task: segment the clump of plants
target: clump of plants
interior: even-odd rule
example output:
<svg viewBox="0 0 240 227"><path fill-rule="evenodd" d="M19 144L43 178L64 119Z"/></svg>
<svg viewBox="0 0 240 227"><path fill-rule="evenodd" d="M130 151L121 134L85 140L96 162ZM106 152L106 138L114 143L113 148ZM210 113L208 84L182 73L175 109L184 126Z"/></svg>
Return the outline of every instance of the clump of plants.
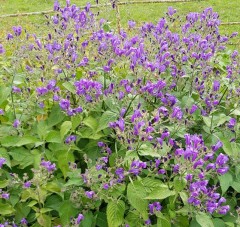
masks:
<svg viewBox="0 0 240 227"><path fill-rule="evenodd" d="M230 39L237 35L223 36L219 33L219 15L209 8L200 13L190 13L185 17L179 17L175 9L170 6L164 18L159 19L158 23L144 23L137 29L135 21L129 21L128 28L119 32L110 27L108 21L98 18L90 9L90 3L82 10L68 1L62 9L56 0L54 6L55 14L48 17L46 33L39 37L28 32L18 25L6 37L6 42L0 45L0 123L0 218L1 226L53 226L112 227L123 226L127 227L154 226L158 227L215 226L234 226L240 224L239 215L240 172L239 163L240 139L239 130L240 63L238 51L229 51L226 45Z"/></svg>

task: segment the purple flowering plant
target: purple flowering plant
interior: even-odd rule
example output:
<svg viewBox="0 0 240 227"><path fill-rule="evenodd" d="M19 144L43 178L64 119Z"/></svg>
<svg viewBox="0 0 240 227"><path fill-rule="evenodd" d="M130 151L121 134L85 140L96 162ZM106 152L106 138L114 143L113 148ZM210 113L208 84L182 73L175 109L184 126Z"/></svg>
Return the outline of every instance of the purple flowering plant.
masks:
<svg viewBox="0 0 240 227"><path fill-rule="evenodd" d="M35 34L31 34L18 25L6 36L6 40L0 47L1 76L0 83L0 226L95 226L102 227L129 226L133 227L146 226L233 226L240 223L239 210L240 182L239 156L240 146L240 82L240 56L238 51L229 50L227 43L238 34L224 36L219 31L220 22L218 14L209 8L197 13L190 13L180 20L176 9L170 6L164 18L160 18L157 23L143 23L139 28L136 21L130 20L126 25L126 30L117 31L109 26L108 22L92 11L89 2L83 10L67 1L65 7L61 7L57 0L54 4L54 15L47 16L46 31L40 38Z"/></svg>

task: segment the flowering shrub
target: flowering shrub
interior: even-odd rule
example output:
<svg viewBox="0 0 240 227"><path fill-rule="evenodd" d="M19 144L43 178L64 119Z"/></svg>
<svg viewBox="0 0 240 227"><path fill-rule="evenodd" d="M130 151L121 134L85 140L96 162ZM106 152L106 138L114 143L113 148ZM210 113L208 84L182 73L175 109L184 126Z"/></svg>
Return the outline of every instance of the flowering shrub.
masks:
<svg viewBox="0 0 240 227"><path fill-rule="evenodd" d="M104 19L98 19L96 15L90 11L90 3L82 10L68 1L63 9L56 0L54 4L55 14L48 18L46 36L38 37L17 26L8 34L6 43L0 46L1 59L0 96L0 216L1 226L96 226L103 227L128 226L132 227L147 226L165 227L170 226L233 226L240 223L238 212L240 185L239 153L240 147L239 125L240 67L239 55L237 51L229 51L226 45L229 39L237 35L223 36L219 33L220 22L217 14L210 7L199 13L189 13L184 20L179 20L176 10L170 6L165 18L161 18L157 24L145 23L139 29L135 29L136 22L129 20L128 31L121 30L119 34L112 29Z"/></svg>

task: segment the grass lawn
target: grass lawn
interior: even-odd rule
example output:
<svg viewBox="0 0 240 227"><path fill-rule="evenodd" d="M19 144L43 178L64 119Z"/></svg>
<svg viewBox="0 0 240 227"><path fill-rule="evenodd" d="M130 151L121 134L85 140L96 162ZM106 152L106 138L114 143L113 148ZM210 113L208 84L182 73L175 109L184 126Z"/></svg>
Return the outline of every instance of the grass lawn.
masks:
<svg viewBox="0 0 240 227"><path fill-rule="evenodd" d="M135 19L139 24L143 21L156 21L163 16L169 6L173 6L175 8L183 15L185 15L189 12L197 11L199 12L207 7L213 7L214 11L218 12L222 22L227 22L240 21L240 0L209 0L205 1L196 1L184 3L162 3L154 4L152 3L148 4L128 5L120 6L121 21L122 27L126 27L128 19ZM54 0L0 0L0 15L27 12L35 12L52 9ZM43 29L44 16L40 15L33 15L31 16L0 18L0 37L2 40L7 31L11 30L11 26L21 24L25 29L37 31L40 35ZM222 25L221 30L222 34L230 34L235 31L240 32L240 24L236 25ZM100 13L103 17L112 21L114 20L114 14L109 6L101 8ZM77 5L82 6L86 4L87 0L72 0L71 2ZM234 45L232 46L240 49L240 40L239 36L233 40ZM99 0L99 4L103 4L110 1L107 0ZM59 0L63 5L66 0ZM96 1L90 0L93 5Z"/></svg>

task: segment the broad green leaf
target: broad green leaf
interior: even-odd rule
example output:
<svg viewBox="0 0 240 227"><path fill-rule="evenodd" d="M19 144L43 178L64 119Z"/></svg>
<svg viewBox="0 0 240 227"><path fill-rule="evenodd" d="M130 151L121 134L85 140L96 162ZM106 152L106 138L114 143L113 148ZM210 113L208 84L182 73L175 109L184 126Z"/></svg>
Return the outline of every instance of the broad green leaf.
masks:
<svg viewBox="0 0 240 227"><path fill-rule="evenodd" d="M174 181L174 187L177 192L182 191L185 187L187 183L186 179L182 177L183 178L179 177L175 177L173 183Z"/></svg>
<svg viewBox="0 0 240 227"><path fill-rule="evenodd" d="M9 215L15 212L14 208L9 204L7 203L1 203L0 201L0 214L3 215Z"/></svg>
<svg viewBox="0 0 240 227"><path fill-rule="evenodd" d="M97 131L98 127L98 121L95 117L91 116L89 116L83 120L83 123L90 128L95 131Z"/></svg>
<svg viewBox="0 0 240 227"><path fill-rule="evenodd" d="M6 180L0 180L0 189L4 188L8 186L9 180L5 179Z"/></svg>
<svg viewBox="0 0 240 227"><path fill-rule="evenodd" d="M44 227L49 227L53 226L51 224L51 217L45 214L40 213L37 218L37 220L40 225Z"/></svg>
<svg viewBox="0 0 240 227"><path fill-rule="evenodd" d="M171 227L171 221L169 217L165 215L162 214L161 213L157 219L157 227Z"/></svg>
<svg viewBox="0 0 240 227"><path fill-rule="evenodd" d="M161 187L163 188L155 189L150 193L149 194L148 196L144 197L144 199L154 199L154 200L158 199L162 200L160 199L164 199L170 196L175 195L175 192L168 189L169 188Z"/></svg>
<svg viewBox="0 0 240 227"><path fill-rule="evenodd" d="M1 138L0 141L2 145L2 146L7 147L12 147L12 146L16 147L20 147L24 145L31 144L33 144L39 141L38 140L36 137L30 136L25 136L21 137L17 136L6 136L8 137Z"/></svg>
<svg viewBox="0 0 240 227"><path fill-rule="evenodd" d="M2 86L0 88L0 105L7 100L7 99L11 92L11 88L10 87Z"/></svg>
<svg viewBox="0 0 240 227"><path fill-rule="evenodd" d="M147 194L144 187L140 181L135 181L130 183L129 182L127 189L127 197L129 202L132 206L134 208L142 215L145 220L148 219L148 210L147 212L148 206L148 201L143 198L146 197Z"/></svg>
<svg viewBox="0 0 240 227"><path fill-rule="evenodd" d="M67 172L69 172L70 171L69 166L69 162L73 162L75 161L74 156L71 152L63 151L63 153L62 154L58 156L58 166L62 172L65 179L67 176Z"/></svg>
<svg viewBox="0 0 240 227"><path fill-rule="evenodd" d="M233 177L232 176L229 172L225 174L217 177L219 178L219 179L222 192L223 195L228 189L231 185L233 181Z"/></svg>
<svg viewBox="0 0 240 227"><path fill-rule="evenodd" d="M222 220L218 218L214 218L213 221L214 227L225 227L226 226L223 220Z"/></svg>
<svg viewBox="0 0 240 227"><path fill-rule="evenodd" d="M101 212L97 212L97 217L96 222L99 227L108 227L107 220L107 218L106 213Z"/></svg>
<svg viewBox="0 0 240 227"><path fill-rule="evenodd" d="M66 134L71 130L72 126L72 122L70 121L65 121L61 126L60 132L61 136L61 139L63 139Z"/></svg>
<svg viewBox="0 0 240 227"><path fill-rule="evenodd" d="M70 221L71 217L75 217L78 212L79 214L79 209L74 208L73 204L68 200L67 200L63 202L62 203L60 206L59 211L58 209L60 217L62 226L65 226L69 225L69 219Z"/></svg>
<svg viewBox="0 0 240 227"><path fill-rule="evenodd" d="M61 120L62 122L65 116L62 112L61 107L60 109L59 105L54 105L52 109L48 119L47 120L47 126L50 127L54 126L61 122Z"/></svg>
<svg viewBox="0 0 240 227"><path fill-rule="evenodd" d="M108 226L111 227L117 227L121 225L124 219L125 203L121 200L117 200L119 201L112 201L108 203L107 208L107 216Z"/></svg>
<svg viewBox="0 0 240 227"><path fill-rule="evenodd" d="M5 158L6 162L5 164L10 168L11 168L11 163L9 155L6 149L4 148L0 148L0 157Z"/></svg>
<svg viewBox="0 0 240 227"><path fill-rule="evenodd" d="M109 123L117 120L118 116L119 115L110 111L107 111L103 113L99 121L99 122L98 126L97 131L98 132L104 129L109 127Z"/></svg>
<svg viewBox="0 0 240 227"><path fill-rule="evenodd" d="M202 213L198 213L196 216L196 220L200 225L202 227L214 227L213 221L212 220L210 216L206 214L201 212Z"/></svg>
<svg viewBox="0 0 240 227"><path fill-rule="evenodd" d="M25 169L24 168L30 165L33 165L34 161L34 157L29 150L26 149L22 147L21 148L17 148L13 149L9 153L12 157L13 158L13 162L11 163L19 164L19 168Z"/></svg>
<svg viewBox="0 0 240 227"><path fill-rule="evenodd" d="M72 93L75 93L76 90L74 86L71 82L64 82L62 85L69 91Z"/></svg>
<svg viewBox="0 0 240 227"><path fill-rule="evenodd" d="M239 193L240 191L240 182L235 181L231 183L231 185L234 189L235 190Z"/></svg>
<svg viewBox="0 0 240 227"><path fill-rule="evenodd" d="M46 142L56 143L60 143L62 142L60 132L58 131L51 131L47 134L46 138Z"/></svg>
<svg viewBox="0 0 240 227"><path fill-rule="evenodd" d="M154 149L152 145L151 144L147 144L145 143L143 144L142 144L138 150L138 154L141 156L145 156L156 157L158 158L162 156L162 155L155 150Z"/></svg>

